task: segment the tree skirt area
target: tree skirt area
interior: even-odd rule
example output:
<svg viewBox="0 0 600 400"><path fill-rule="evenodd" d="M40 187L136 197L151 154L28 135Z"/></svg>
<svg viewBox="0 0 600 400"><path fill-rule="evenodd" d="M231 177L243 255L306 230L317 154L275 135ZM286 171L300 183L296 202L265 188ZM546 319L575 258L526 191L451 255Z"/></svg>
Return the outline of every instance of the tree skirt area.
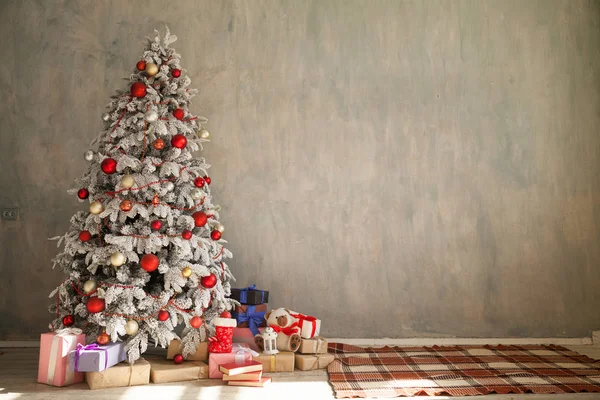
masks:
<svg viewBox="0 0 600 400"><path fill-rule="evenodd" d="M437 395L460 396L495 394L516 394L531 393L540 394L590 392L600 392L600 365L597 361L563 347L554 345L494 346L453 346L365 348L338 343L330 343L328 351L337 357L328 367L329 380L337 398L366 397L433 396Z"/></svg>

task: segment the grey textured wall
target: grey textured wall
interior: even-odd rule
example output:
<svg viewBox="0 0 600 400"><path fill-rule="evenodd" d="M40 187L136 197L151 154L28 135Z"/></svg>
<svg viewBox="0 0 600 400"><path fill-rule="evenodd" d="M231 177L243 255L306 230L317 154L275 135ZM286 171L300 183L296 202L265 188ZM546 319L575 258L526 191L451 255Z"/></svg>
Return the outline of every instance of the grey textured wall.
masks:
<svg viewBox="0 0 600 400"><path fill-rule="evenodd" d="M0 206L20 206L22 215L17 222L0 221L0 339L36 338L47 325L47 293L65 277L49 268L56 248L44 238L65 232L71 215L82 207L65 192L84 167L82 154L101 127L100 115L109 98L141 55L143 37L167 23L180 39L175 45L200 92L194 110L209 117L214 140L204 153L212 165L214 196L223 207L226 236L236 257L231 264L240 284L256 283L272 290L272 303L323 317L325 335L350 337L467 336L583 336L600 327L600 156L600 3L592 1L349 1L335 0L289 1L25 1L3 1L0 7L1 66L0 71Z"/></svg>

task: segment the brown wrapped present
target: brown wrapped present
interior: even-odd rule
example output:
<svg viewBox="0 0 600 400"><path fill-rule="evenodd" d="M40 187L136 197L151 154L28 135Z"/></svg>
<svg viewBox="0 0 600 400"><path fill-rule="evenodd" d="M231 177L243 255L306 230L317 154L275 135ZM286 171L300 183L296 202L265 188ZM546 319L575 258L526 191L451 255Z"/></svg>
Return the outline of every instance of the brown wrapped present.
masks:
<svg viewBox="0 0 600 400"><path fill-rule="evenodd" d="M326 368L334 359L334 355L326 353L324 354L295 354L295 360L296 368L303 371L321 369Z"/></svg>
<svg viewBox="0 0 600 400"><path fill-rule="evenodd" d="M309 339L302 339L300 346L297 353L308 354L318 354L327 353L327 349L328 345L327 341L323 338L319 336Z"/></svg>
<svg viewBox="0 0 600 400"><path fill-rule="evenodd" d="M280 352L275 355L270 355L260 354L259 356L253 357L254 360L260 362L263 366L263 372L290 372L294 371L294 353L290 352Z"/></svg>
<svg viewBox="0 0 600 400"><path fill-rule="evenodd" d="M106 388L123 387L149 384L151 366L149 362L141 358L132 365L126 362L120 363L105 370L100 372L85 372L86 380L90 389L99 389Z"/></svg>
<svg viewBox="0 0 600 400"><path fill-rule="evenodd" d="M196 353L188 355L185 359L191 361L201 361L206 362L208 359L208 342L201 342L196 349ZM183 349L180 340L172 340L169 345L167 352L167 359L172 359L177 354L182 354Z"/></svg>
<svg viewBox="0 0 600 400"><path fill-rule="evenodd" d="M151 369L150 377L153 383L164 383L204 379L208 379L208 365L201 361L186 361L180 364L176 364L172 361L161 359L150 359Z"/></svg>

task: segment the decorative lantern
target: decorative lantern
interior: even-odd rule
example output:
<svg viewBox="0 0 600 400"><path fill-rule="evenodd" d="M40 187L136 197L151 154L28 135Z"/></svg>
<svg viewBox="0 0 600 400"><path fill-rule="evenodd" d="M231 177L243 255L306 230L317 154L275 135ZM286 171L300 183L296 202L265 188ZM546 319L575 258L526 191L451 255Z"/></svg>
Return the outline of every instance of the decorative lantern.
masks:
<svg viewBox="0 0 600 400"><path fill-rule="evenodd" d="M277 333L270 327L266 327L261 335L263 339L264 347L263 354L273 355L278 353L276 340L277 338Z"/></svg>

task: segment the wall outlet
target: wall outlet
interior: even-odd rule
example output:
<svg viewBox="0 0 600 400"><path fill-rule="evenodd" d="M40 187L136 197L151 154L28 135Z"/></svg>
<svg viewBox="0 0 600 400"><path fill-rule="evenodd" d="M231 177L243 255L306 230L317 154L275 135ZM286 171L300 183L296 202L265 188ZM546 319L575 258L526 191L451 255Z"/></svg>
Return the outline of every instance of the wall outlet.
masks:
<svg viewBox="0 0 600 400"><path fill-rule="evenodd" d="M1 211L1 219L4 220L16 220L18 216L19 212L19 208L2 208Z"/></svg>

